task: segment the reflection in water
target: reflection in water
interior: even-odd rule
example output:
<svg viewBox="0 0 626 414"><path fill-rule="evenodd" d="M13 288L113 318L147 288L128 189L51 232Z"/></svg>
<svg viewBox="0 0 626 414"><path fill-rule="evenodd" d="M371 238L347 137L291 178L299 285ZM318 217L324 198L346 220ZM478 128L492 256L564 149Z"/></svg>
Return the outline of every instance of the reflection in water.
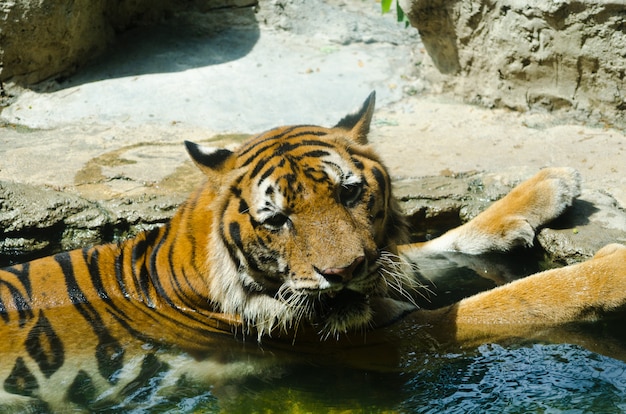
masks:
<svg viewBox="0 0 626 414"><path fill-rule="evenodd" d="M534 345L522 347L505 347L498 345L485 345L470 353L420 356L406 365L402 372L376 372L319 364L296 364L275 378L252 376L243 381L206 388L180 384L174 396L164 397L150 391L158 382L157 378L119 405L108 407L111 411L140 412L168 411L217 413L312 412L337 412L366 413L389 412L440 413L483 413L572 412L617 413L626 411L626 363L596 354L574 345Z"/></svg>

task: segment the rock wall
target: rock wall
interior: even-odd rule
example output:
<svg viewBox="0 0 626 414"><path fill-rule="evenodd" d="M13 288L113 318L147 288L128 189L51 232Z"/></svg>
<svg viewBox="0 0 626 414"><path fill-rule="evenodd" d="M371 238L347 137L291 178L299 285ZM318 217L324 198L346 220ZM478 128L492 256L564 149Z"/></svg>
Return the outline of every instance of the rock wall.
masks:
<svg viewBox="0 0 626 414"><path fill-rule="evenodd" d="M434 65L443 76L437 78L445 90L459 94L467 101L484 105L525 110L536 108L555 109L574 109L606 124L626 125L626 7L623 0L544 1L540 0L399 0L413 26L417 27Z"/></svg>
<svg viewBox="0 0 626 414"><path fill-rule="evenodd" d="M116 34L135 25L153 22L173 12L191 9L207 11L213 8L238 7L256 4L255 0L189 0L185 1L169 0L71 0L18 0L9 2L0 2L0 83L8 81L28 85L36 83L49 77L72 72L77 67L112 44Z"/></svg>

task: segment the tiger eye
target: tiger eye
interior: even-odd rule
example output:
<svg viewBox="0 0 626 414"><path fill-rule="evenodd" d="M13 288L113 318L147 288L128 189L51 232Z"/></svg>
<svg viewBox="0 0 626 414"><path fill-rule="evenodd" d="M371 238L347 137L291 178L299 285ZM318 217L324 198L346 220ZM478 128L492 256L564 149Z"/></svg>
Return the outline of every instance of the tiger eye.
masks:
<svg viewBox="0 0 626 414"><path fill-rule="evenodd" d="M359 201L363 191L363 185L360 183L354 183L356 184L342 185L339 190L339 200L344 206L348 207L352 207Z"/></svg>
<svg viewBox="0 0 626 414"><path fill-rule="evenodd" d="M262 224L266 227L271 230L278 230L284 226L289 220L288 216L281 213L277 213L271 216L270 216L264 220Z"/></svg>

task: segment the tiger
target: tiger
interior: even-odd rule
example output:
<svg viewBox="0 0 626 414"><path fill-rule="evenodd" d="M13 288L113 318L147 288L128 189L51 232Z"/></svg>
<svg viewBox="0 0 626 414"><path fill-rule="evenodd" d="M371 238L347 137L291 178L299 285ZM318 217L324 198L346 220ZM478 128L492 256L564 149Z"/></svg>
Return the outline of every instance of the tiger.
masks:
<svg viewBox="0 0 626 414"><path fill-rule="evenodd" d="M407 222L392 191L392 180L382 160L368 141L376 101L373 91L359 109L329 128L307 124L277 127L252 138L235 149L216 148L185 142L187 153L207 179L180 207L168 223L123 241L64 252L0 270L0 384L0 406L8 408L33 407L40 411L93 410L115 406L121 399L138 394L151 376L159 374L161 389L191 379L211 384L254 372L276 371L277 359L251 358L265 353L262 348L274 344L287 359L291 353L339 350L344 358L358 345L390 343L401 327L416 327L440 341L452 341L459 344L481 343L531 332L538 327L557 326L581 320L593 320L623 310L626 303L626 246L610 244L586 262L541 272L436 309L420 308L420 263L426 257L450 252L472 257L489 252L505 252L532 245L537 231L569 208L580 193L581 175L571 168L546 168L522 183L470 221L429 241L409 243ZM226 348L251 341L258 345L244 347L249 360L229 364Z"/></svg>

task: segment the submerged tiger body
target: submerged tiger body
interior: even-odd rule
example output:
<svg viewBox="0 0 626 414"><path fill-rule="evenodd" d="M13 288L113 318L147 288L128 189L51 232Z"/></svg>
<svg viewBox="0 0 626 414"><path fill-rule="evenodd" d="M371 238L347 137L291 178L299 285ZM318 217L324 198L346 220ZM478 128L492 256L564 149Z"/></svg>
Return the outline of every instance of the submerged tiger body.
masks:
<svg viewBox="0 0 626 414"><path fill-rule="evenodd" d="M345 117L334 129L307 125L277 128L257 136L234 152L186 143L192 159L207 176L207 181L185 202L168 224L123 242L63 253L0 270L0 356L0 405L41 404L44 408L75 407L94 409L138 392L148 376L159 373L163 384L178 384L181 380L222 381L252 370L247 364L228 364L223 338L287 339L287 347L309 341L315 349L323 339L341 348L343 338L352 337L350 344L388 340L387 325L423 326L443 341L471 342L520 334L521 329L566 323L622 309L626 303L626 247L610 245L588 262L531 276L438 310L415 310L416 274L421 256L447 251L476 254L531 245L537 228L561 214L579 193L579 176L571 169L547 169L519 186L472 221L425 244L406 245L406 225L391 192L391 182L383 163L366 142L375 101L372 94L358 113ZM256 369L276 369L274 358L255 363Z"/></svg>

